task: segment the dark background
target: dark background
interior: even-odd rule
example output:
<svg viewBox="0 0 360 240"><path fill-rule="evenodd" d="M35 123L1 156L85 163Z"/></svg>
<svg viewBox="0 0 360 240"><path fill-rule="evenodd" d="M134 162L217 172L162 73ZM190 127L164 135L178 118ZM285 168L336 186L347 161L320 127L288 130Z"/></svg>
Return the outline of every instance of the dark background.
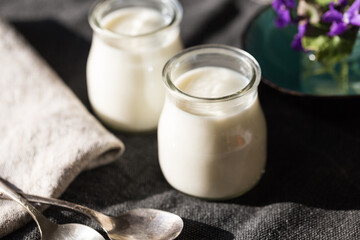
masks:
<svg viewBox="0 0 360 240"><path fill-rule="evenodd" d="M82 204L109 214L117 215L129 209L140 207L149 207L171 211L181 216L185 224L183 232L177 239L360 239L360 102L359 98L328 99L308 98L285 95L261 83L259 89L259 96L267 120L268 130L268 157L266 171L261 180L255 188L241 197L232 200L219 202L204 201L187 196L171 188L161 173L157 157L157 142L156 133L146 134L116 134L125 144L127 148L126 153L115 163L80 174L60 198ZM85 69L92 33L87 21L88 10L94 2L89 0L1 0L0 5L0 16L12 24L28 41L59 75L89 109L89 103L87 98ZM182 38L186 47L206 43L220 43L241 47L241 35L248 21L260 7L259 1L205 0L182 0L184 11L184 19L181 25ZM79 214L52 207L44 213L58 223L72 222L84 222L102 231L94 222ZM39 233L34 222L29 224L3 239L39 239Z"/></svg>

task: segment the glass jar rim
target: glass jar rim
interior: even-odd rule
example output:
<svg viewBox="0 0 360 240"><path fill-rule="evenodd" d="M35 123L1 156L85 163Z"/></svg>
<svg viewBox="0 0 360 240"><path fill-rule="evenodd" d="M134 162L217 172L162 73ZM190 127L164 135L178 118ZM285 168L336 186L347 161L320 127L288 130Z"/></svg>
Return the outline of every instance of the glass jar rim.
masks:
<svg viewBox="0 0 360 240"><path fill-rule="evenodd" d="M188 48L180 52L167 61L163 69L162 73L163 77L163 81L169 90L173 92L177 95L182 97L188 100L200 102L221 102L236 99L250 92L255 90L259 84L261 79L261 69L259 64L253 56L247 52L241 49L234 47L226 45L220 44L205 44ZM171 69L177 65L179 60L186 55L190 54L203 53L210 53L208 51L215 51L217 50L222 50L226 52L238 55L240 57L245 57L250 65L252 70L252 76L248 83L241 89L233 93L218 97L205 97L195 96L185 92L177 87L174 83L170 75Z"/></svg>
<svg viewBox="0 0 360 240"><path fill-rule="evenodd" d="M102 27L100 17L98 16L101 12L103 10L108 6L115 2L120 0L106 0L99 2L95 3L90 9L88 16L88 21L90 25L94 32L98 33L111 38L138 38L150 36L163 31L174 26L178 25L182 19L183 13L183 9L180 3L176 0L160 0L156 2L158 2L170 6L174 10L174 14L169 22L163 26L159 27L152 31L146 33L135 35L125 34L111 31L111 30Z"/></svg>

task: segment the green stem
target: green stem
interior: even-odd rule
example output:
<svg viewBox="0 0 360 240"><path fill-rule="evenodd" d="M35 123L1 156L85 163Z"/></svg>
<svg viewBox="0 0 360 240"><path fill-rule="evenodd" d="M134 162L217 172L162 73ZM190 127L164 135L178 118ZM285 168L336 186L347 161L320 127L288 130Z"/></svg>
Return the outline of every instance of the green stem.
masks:
<svg viewBox="0 0 360 240"><path fill-rule="evenodd" d="M338 87L340 88L343 93L348 93L349 91L349 69L348 64L346 61L342 61L341 66L341 68L337 78L336 77Z"/></svg>
<svg viewBox="0 0 360 240"><path fill-rule="evenodd" d="M339 73L338 75L335 71L335 64L331 65L327 65L326 68L331 75L335 80L337 84L339 90L344 94L349 93L349 69L348 64L345 59L344 61L341 62L341 68Z"/></svg>

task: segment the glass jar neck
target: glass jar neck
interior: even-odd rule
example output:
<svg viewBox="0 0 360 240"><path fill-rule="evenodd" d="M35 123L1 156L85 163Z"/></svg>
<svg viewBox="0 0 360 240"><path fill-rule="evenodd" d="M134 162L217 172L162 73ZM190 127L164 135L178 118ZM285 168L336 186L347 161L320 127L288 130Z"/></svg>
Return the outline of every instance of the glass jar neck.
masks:
<svg viewBox="0 0 360 240"><path fill-rule="evenodd" d="M245 109L251 105L257 99L257 89L261 76L261 72L259 64L251 55L244 51L230 46L210 44L212 45L203 45L187 49L181 52L168 61L163 70L163 78L167 91L167 96L170 101L185 111L200 115L208 115L238 111ZM224 68L235 72L241 77L241 81L246 78L246 85L242 88L237 90L233 93L215 97L200 96L200 97L189 94L178 87L176 82L179 77L188 72L203 67L211 67Z"/></svg>
<svg viewBox="0 0 360 240"><path fill-rule="evenodd" d="M167 100L174 104L178 108L184 111L195 115L204 116L214 116L232 114L237 113L246 109L250 106L256 101L257 97L257 90L251 91L240 97L228 100L221 100L217 101L213 100L199 101L195 101L191 99L184 98L170 91L167 92Z"/></svg>
<svg viewBox="0 0 360 240"><path fill-rule="evenodd" d="M109 0L96 4L90 12L89 17L89 23L93 30L97 35L107 39L117 40L121 39L125 39L129 40L134 39L144 39L153 37L155 35L163 35L169 31L166 30L177 28L182 20L183 10L180 4L177 0ZM153 10L157 12L160 16L164 18L164 23L155 28L148 32L135 34L124 33L120 32L116 32L104 27L103 20L110 14L123 9L129 9L131 8L143 8Z"/></svg>

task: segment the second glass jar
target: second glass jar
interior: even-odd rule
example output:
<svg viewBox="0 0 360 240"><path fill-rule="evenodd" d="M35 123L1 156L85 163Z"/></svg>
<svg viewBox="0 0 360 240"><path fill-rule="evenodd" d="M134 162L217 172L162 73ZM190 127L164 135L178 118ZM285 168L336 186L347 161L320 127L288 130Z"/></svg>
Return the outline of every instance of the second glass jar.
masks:
<svg viewBox="0 0 360 240"><path fill-rule="evenodd" d="M89 17L89 22L94 32L87 64L87 86L90 103L96 115L107 125L117 130L136 132L148 131L156 129L165 96L165 91L161 81L161 73L163 66L169 58L182 49L179 31L179 24L182 18L182 8L177 0L112 0L102 2L94 7Z"/></svg>

